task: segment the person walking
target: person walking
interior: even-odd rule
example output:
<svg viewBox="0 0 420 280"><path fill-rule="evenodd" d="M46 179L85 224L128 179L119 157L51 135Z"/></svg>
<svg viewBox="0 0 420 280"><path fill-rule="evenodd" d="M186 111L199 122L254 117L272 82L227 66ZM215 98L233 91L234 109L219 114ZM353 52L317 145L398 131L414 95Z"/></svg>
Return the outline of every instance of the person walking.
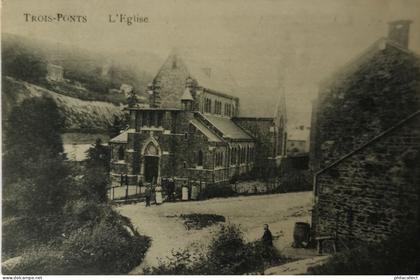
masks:
<svg viewBox="0 0 420 280"><path fill-rule="evenodd" d="M150 185L147 185L145 191L146 207L149 207L150 205L150 204L152 193Z"/></svg>
<svg viewBox="0 0 420 280"><path fill-rule="evenodd" d="M171 201L175 201L175 195L174 197L175 189L175 185L174 180L173 178L169 178L167 185L168 195L168 200Z"/></svg>
<svg viewBox="0 0 420 280"><path fill-rule="evenodd" d="M269 224L264 224L264 233L261 240L264 248L262 255L265 260L266 264L272 264L275 260L276 252L275 254L275 249L273 245L273 237L268 225Z"/></svg>
<svg viewBox="0 0 420 280"><path fill-rule="evenodd" d="M163 199L162 196L162 189L160 179L159 177L157 181L157 186L155 188L155 201L156 205L158 205L162 204Z"/></svg>
<svg viewBox="0 0 420 280"><path fill-rule="evenodd" d="M270 232L268 224L264 224L264 233L262 237L262 243L267 247L273 247L273 237L271 231Z"/></svg>

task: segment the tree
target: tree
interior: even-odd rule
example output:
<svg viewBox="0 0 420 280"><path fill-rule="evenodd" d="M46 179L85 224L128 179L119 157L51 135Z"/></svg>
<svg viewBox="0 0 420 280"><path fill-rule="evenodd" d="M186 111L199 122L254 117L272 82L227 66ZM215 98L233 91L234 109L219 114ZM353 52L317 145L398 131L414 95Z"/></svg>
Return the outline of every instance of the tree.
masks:
<svg viewBox="0 0 420 280"><path fill-rule="evenodd" d="M104 167L107 173L108 171L109 173L110 153L109 148L106 146L102 144L102 140L99 138L95 140L95 145L88 150L87 153L87 166L90 167Z"/></svg>
<svg viewBox="0 0 420 280"><path fill-rule="evenodd" d="M27 53L23 53L17 54L13 60L9 61L5 64L3 69L5 69L7 75L9 75L25 81L34 82L39 82L45 79L47 72L46 66L46 62L40 57L33 54Z"/></svg>
<svg viewBox="0 0 420 280"><path fill-rule="evenodd" d="M84 172L84 184L88 189L88 195L91 195L93 199L96 199L100 201L107 201L107 188L109 184L110 156L109 148L103 145L101 139L98 138L94 146L90 148L87 152L88 155L86 164L86 168Z"/></svg>
<svg viewBox="0 0 420 280"><path fill-rule="evenodd" d="M50 98L40 97L27 99L13 109L5 127L5 135L3 161L5 204L9 203L21 206L17 209L12 207L19 214L28 216L53 214L60 210L66 199L69 170L64 161L62 140L60 134L64 121L54 101Z"/></svg>
<svg viewBox="0 0 420 280"><path fill-rule="evenodd" d="M125 115L119 116L115 115L112 123L108 128L108 133L111 139L112 138L117 136L122 132L120 131L125 130L128 126L128 119L129 115L127 114L123 114Z"/></svg>
<svg viewBox="0 0 420 280"><path fill-rule="evenodd" d="M39 175L39 161L49 159L64 160L63 145L61 137L61 132L64 125L64 119L58 110L56 103L51 98L43 97L38 97L25 100L11 111L8 121L5 125L4 134L5 139L4 144L4 152L3 156L4 164L4 177L7 182L25 178L32 178L36 175ZM47 172L51 175L51 172Z"/></svg>
<svg viewBox="0 0 420 280"><path fill-rule="evenodd" d="M44 242L50 240L51 236L57 235L60 230L62 221L58 218L69 195L71 182L70 171L64 160L62 142L60 134L63 124L63 120L54 101L49 98L39 97L24 100L20 105L13 108L8 121L5 125L5 135L3 161L4 166L3 203L4 217L11 217L19 222L13 226L6 228L3 233L4 242L8 243L17 240L30 240L34 245L37 241ZM6 249L11 253L23 244L18 242L18 247Z"/></svg>

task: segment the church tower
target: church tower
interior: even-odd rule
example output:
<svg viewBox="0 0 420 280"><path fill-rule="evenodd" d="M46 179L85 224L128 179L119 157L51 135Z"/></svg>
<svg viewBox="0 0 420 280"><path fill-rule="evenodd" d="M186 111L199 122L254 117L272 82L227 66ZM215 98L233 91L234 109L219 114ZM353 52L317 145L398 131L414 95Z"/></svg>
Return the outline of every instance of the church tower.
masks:
<svg viewBox="0 0 420 280"><path fill-rule="evenodd" d="M194 103L194 99L192 96L191 89L192 91L192 80L189 76L186 81L186 86L183 94L181 98L181 101L183 110L188 111L193 111Z"/></svg>
<svg viewBox="0 0 420 280"><path fill-rule="evenodd" d="M286 103L286 99L284 91L284 88L281 84L280 89L280 93L276 108L275 117L274 115L274 120L277 130L278 135L277 136L276 155L282 156L286 156L287 154L286 150L287 138L287 118Z"/></svg>

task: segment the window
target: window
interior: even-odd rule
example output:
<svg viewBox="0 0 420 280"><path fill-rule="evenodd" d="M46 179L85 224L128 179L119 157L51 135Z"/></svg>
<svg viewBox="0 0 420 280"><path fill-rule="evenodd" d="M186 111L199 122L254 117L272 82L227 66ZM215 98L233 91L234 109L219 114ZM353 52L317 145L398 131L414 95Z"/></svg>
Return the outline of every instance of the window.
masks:
<svg viewBox="0 0 420 280"><path fill-rule="evenodd" d="M227 102L224 107L224 114L227 116L231 116L232 109L232 105L231 104L227 104Z"/></svg>
<svg viewBox="0 0 420 280"><path fill-rule="evenodd" d="M187 162L185 160L183 163L183 168L187 168Z"/></svg>
<svg viewBox="0 0 420 280"><path fill-rule="evenodd" d="M217 154L216 152L215 166L223 166L223 159L224 157L223 152L218 152Z"/></svg>
<svg viewBox="0 0 420 280"><path fill-rule="evenodd" d="M198 166L203 166L203 152L201 150L198 152L197 165Z"/></svg>
<svg viewBox="0 0 420 280"><path fill-rule="evenodd" d="M122 146L120 146L118 150L118 160L120 161L124 160L125 156L125 154L124 147Z"/></svg>
<svg viewBox="0 0 420 280"><path fill-rule="evenodd" d="M205 98L205 106L204 111L207 113L211 113L212 111L212 100L208 98Z"/></svg>
<svg viewBox="0 0 420 280"><path fill-rule="evenodd" d="M236 148L236 163L239 164L240 162L240 148Z"/></svg>
<svg viewBox="0 0 420 280"><path fill-rule="evenodd" d="M215 101L214 110L214 114L218 114L221 115L222 113L222 102L220 101Z"/></svg>
<svg viewBox="0 0 420 280"><path fill-rule="evenodd" d="M188 133L184 133L184 139L187 140L188 138Z"/></svg>
<svg viewBox="0 0 420 280"><path fill-rule="evenodd" d="M235 155L234 149L231 149L230 152L231 165L233 165L235 162L234 153Z"/></svg>

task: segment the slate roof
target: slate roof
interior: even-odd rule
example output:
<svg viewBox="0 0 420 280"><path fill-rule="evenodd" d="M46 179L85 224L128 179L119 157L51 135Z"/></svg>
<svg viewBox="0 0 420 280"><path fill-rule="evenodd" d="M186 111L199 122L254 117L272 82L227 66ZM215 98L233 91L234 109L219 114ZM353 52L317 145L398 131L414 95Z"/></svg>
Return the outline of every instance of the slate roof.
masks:
<svg viewBox="0 0 420 280"><path fill-rule="evenodd" d="M195 119L194 119L189 122L192 124L199 130L207 137L209 142L222 142L222 140L213 132L203 124L197 120Z"/></svg>
<svg viewBox="0 0 420 280"><path fill-rule="evenodd" d="M202 61L195 60L192 58L186 57L181 55L180 58L185 64L192 78L196 79L198 83L201 87L221 93L224 93L229 95L233 95L237 86L231 74L223 68L217 65Z"/></svg>
<svg viewBox="0 0 420 280"><path fill-rule="evenodd" d="M128 131L124 131L124 132L115 137L108 142L112 143L127 143L128 141Z"/></svg>
<svg viewBox="0 0 420 280"><path fill-rule="evenodd" d="M253 138L249 135L241 128L232 121L231 119L223 117L219 117L210 115L203 115L204 119L205 118L220 131L223 133L223 137L232 139L245 140L252 140Z"/></svg>

